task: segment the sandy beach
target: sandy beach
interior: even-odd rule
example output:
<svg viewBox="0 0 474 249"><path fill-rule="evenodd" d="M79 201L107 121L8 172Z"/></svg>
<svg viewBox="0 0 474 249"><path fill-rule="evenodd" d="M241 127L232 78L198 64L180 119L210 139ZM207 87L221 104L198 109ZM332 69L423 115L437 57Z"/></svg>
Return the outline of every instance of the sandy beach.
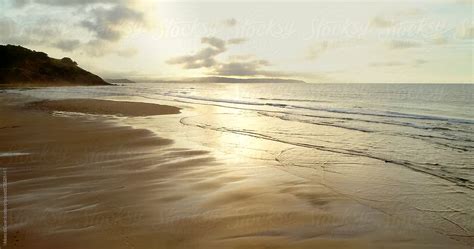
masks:
<svg viewBox="0 0 474 249"><path fill-rule="evenodd" d="M55 115L54 110L75 112L78 105L87 113L117 114L121 116L178 115L179 107L127 102L91 100L42 101L12 94L2 94L0 106L1 121L0 126L0 161L8 180L8 217L7 248L266 248L470 248L468 240L455 240L414 222L408 217L392 216L379 209L365 205L356 198L341 194L325 185L299 177L268 166L277 162L263 162L258 166L244 160L235 161L222 158L220 154L207 150L182 147L171 137L159 137L150 131L112 122L108 116L71 116Z"/></svg>
<svg viewBox="0 0 474 249"><path fill-rule="evenodd" d="M474 0L424 1L287 1L33 0L0 0L0 241L0 249L396 249L474 249Z"/></svg>

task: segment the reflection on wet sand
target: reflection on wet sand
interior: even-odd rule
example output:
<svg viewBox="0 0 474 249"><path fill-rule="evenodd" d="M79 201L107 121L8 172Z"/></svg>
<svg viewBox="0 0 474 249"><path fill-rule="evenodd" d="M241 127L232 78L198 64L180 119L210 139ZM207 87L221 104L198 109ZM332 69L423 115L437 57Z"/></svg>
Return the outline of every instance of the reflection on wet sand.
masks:
<svg viewBox="0 0 474 249"><path fill-rule="evenodd" d="M0 133L0 152L29 153L8 157L0 157L0 162L8 170L8 192L9 217L8 246L12 248L238 248L381 248L469 248L465 245L426 226L410 221L410 212L396 216L375 205L369 205L355 192L364 191L363 198L375 197L382 201L384 196L374 196L390 189L387 184L396 179L380 179L379 186L383 191L370 191L373 185L362 182L378 176L375 165L371 174L362 175L358 167L337 166L338 162L363 164L372 162L359 162L350 157L335 157L321 153L309 153L284 144L239 134L238 140L233 133L202 132L206 129L181 126L176 122L173 128L182 134L172 138L160 138L150 131L115 124L100 116L79 116L63 117L21 108L2 103L0 111L3 118ZM324 170L324 163L319 171L305 169L297 160L306 156L333 165L334 172ZM183 147L177 139L199 140L198 136L207 136L208 148L220 147L215 151L196 146ZM10 96L2 101L22 102L15 97ZM288 157L294 159L290 170ZM237 120L222 120L219 122L237 122ZM247 125L268 125L258 122ZM160 135L159 125L153 128ZM156 116L153 120L158 121L162 117ZM14 145L4 141L15 141Z"/></svg>

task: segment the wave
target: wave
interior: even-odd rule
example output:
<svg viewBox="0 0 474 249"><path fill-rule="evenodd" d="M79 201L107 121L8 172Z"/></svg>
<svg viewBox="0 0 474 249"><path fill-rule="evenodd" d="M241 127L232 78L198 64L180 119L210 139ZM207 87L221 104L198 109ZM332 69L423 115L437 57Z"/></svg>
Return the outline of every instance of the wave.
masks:
<svg viewBox="0 0 474 249"><path fill-rule="evenodd" d="M221 132L225 132L257 138L286 144L304 148L308 148L338 154L363 157L401 166L408 168L415 171L428 174L448 181L460 186L465 187L470 189L474 189L474 181L443 170L435 170L444 168L445 166L438 164L436 168L432 163L419 163L406 160L390 158L379 155L372 154L366 151L362 151L353 149L336 148L327 146L287 140L288 139L277 138L269 135L254 131L234 129L223 127L214 127L208 124L201 124L188 121L193 117L185 117L180 120L181 125L192 126Z"/></svg>
<svg viewBox="0 0 474 249"><path fill-rule="evenodd" d="M302 102L317 103L332 103L332 101L313 100L304 99L286 98L256 98L260 100L278 101L298 102Z"/></svg>
<svg viewBox="0 0 474 249"><path fill-rule="evenodd" d="M379 132L379 130L375 130L364 127L349 125L341 125L339 121L347 121L360 122L370 124L374 124L391 125L401 127L408 127L421 130L442 132L444 136L450 136L457 140L465 142L472 142L472 139L466 138L470 136L474 133L469 125L466 128L466 124L451 125L447 127L443 124L438 122L432 123L426 123L422 124L414 122L408 122L405 120L399 120L392 118L387 118L390 116L383 116L387 119L369 119L360 117L348 116L332 116L303 113L296 113L290 109L286 108L289 105L284 105L269 103L259 103L244 101L233 101L235 100L222 101L218 100L212 101L214 99L191 96L182 97L175 95L172 96L180 99L173 99L176 101L186 103L208 105L259 112L262 116L266 113L267 116L275 115L275 113L296 116L324 119L330 120L331 122L300 121L302 119L292 119L292 121L297 121L322 125L338 127L344 129L355 130L363 132ZM260 106L272 106L276 108L274 109L246 108L241 105ZM459 147L447 145L446 147L448 147L462 151L472 150L472 147ZM206 101L204 103L184 101L186 99ZM223 103L238 104L236 105L223 105Z"/></svg>
<svg viewBox="0 0 474 249"><path fill-rule="evenodd" d="M474 125L474 120L455 118L427 115L404 113L389 111L366 110L362 110L362 108L357 108L356 107L357 111L349 109L338 108L318 107L313 107L279 103L269 102L257 102L238 100L228 100L204 97L193 96L175 95L168 95L169 96L180 98L188 99L211 102L220 103L224 103L241 105L262 106L270 106L279 108L292 109L298 109L331 113L344 114L367 116L384 117L388 118L411 119L420 120L439 121L451 123ZM428 129L433 129L446 130L450 128L445 127L431 127Z"/></svg>
<svg viewBox="0 0 474 249"><path fill-rule="evenodd" d="M459 151L464 152L470 151L474 149L474 147L466 144L452 144L457 142L468 143L473 142L473 140L466 138L458 137L454 138L442 136L430 135L418 134L414 134L407 132L402 132L384 131L383 134L399 137L406 137L414 139L423 140L423 141ZM272 113L258 112L260 115L270 117L276 118L287 121L292 121L311 124L323 126L335 127L353 131L368 133L375 133L380 131L378 130L356 127L355 126L338 124L337 122L322 122L314 120L307 120L299 118L300 115L291 115L289 114L279 115ZM385 122L381 122L365 120L355 120L360 121L379 124L383 124L398 125L395 123ZM308 115L304 117L312 117L321 118L320 116ZM440 142L435 140L442 140L445 142Z"/></svg>

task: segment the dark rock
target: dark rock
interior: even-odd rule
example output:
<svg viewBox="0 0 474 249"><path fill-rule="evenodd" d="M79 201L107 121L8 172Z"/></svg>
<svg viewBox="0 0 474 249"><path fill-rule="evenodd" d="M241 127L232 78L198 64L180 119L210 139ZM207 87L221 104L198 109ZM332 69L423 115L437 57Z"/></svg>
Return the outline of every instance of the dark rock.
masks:
<svg viewBox="0 0 474 249"><path fill-rule="evenodd" d="M50 86L59 85L110 85L98 76L91 73L77 66L76 62L69 58L58 59L50 58L46 53L34 51L20 46L8 45L0 45L0 85L36 85L41 86L46 85Z"/></svg>

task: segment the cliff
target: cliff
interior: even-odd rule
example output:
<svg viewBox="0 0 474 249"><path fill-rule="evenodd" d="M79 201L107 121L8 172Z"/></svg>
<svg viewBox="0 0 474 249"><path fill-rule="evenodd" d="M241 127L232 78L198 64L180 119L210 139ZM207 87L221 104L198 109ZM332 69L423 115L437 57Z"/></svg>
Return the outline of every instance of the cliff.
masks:
<svg viewBox="0 0 474 249"><path fill-rule="evenodd" d="M20 46L8 45L0 45L0 86L13 85L45 86L66 85L110 85L98 76L91 73L79 67L76 62L69 58L58 59L50 58L46 53L34 51L28 49Z"/></svg>

